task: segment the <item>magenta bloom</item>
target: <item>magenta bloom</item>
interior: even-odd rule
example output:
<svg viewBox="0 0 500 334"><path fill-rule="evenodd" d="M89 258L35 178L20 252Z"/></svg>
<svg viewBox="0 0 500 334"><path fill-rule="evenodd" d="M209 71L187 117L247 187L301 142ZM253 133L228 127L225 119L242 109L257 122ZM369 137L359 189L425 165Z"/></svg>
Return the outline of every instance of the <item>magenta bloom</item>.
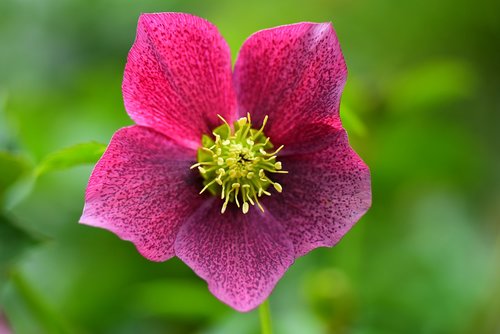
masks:
<svg viewBox="0 0 500 334"><path fill-rule="evenodd" d="M118 130L91 175L86 194L82 223L110 230L121 238L133 242L142 256L154 261L165 261L176 255L206 281L211 292L222 301L240 311L248 311L263 302L295 259L318 247L335 245L371 206L370 170L350 147L339 117L339 105L347 71L337 38L330 23L301 23L260 31L252 35L244 44L232 72L229 48L215 26L203 19L188 14L161 13L141 15L134 44L129 54L122 87L126 110L137 125ZM230 124L247 115L260 127L268 115L265 133L276 147L285 146L278 154L281 165L289 174L276 172L269 183L280 183L266 190L271 196L259 197L263 211L252 205L245 214L232 201L221 214L224 200L207 192L199 194L204 184L199 170L189 168L195 164L203 135L213 136L212 132L223 123L218 114Z"/></svg>

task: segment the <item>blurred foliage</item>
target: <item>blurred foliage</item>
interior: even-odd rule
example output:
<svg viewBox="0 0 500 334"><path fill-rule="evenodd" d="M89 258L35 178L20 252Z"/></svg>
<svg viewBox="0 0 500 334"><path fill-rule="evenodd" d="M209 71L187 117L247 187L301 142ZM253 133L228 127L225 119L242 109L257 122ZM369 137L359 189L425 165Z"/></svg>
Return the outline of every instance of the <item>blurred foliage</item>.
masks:
<svg viewBox="0 0 500 334"><path fill-rule="evenodd" d="M85 164L96 163L106 149L106 145L95 142L85 143L77 144L50 154L40 162L36 169L36 175L39 176L45 173L69 168Z"/></svg>
<svg viewBox="0 0 500 334"><path fill-rule="evenodd" d="M141 12L182 11L205 17L217 25L231 47L234 59L245 38L259 29L301 21L333 21L350 71L342 101L341 114L352 144L371 168L373 180L373 208L334 249L318 249L295 263L276 288L271 300L275 333L362 333L491 333L500 332L500 238L499 233L500 209L500 63L497 58L500 39L500 3L484 0L472 2L449 0L394 1L386 0L237 1L86 0L4 0L0 4L0 230L0 316L4 312L15 333L258 333L257 313L240 314L217 302L200 279L177 259L158 264L142 259L133 246L105 231L78 225L87 181L94 163L104 148L98 142L107 143L116 129L132 124L124 110L121 95L121 82L127 53L135 37L136 20ZM44 235L44 242L36 242L32 235Z"/></svg>
<svg viewBox="0 0 500 334"><path fill-rule="evenodd" d="M29 168L28 164L22 157L12 154L8 152L4 152L0 151L0 202L2 201L4 196L8 189L16 183L24 174L28 172Z"/></svg>
<svg viewBox="0 0 500 334"><path fill-rule="evenodd" d="M31 246L35 243L35 239L28 233L14 224L14 223L7 218L0 215L0 289L2 289L7 279L10 267L14 264L23 251Z"/></svg>

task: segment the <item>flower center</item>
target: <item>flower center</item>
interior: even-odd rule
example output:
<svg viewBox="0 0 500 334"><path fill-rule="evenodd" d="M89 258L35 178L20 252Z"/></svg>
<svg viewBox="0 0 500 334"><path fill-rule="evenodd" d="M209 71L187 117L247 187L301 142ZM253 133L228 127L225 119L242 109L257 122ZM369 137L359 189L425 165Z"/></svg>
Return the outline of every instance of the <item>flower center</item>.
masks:
<svg viewBox="0 0 500 334"><path fill-rule="evenodd" d="M271 184L278 192L282 193L282 186L278 183L271 180L267 174L289 172L282 170L282 163L276 160L278 152L282 149L283 145L273 151L273 145L268 137L264 135L263 130L267 122L268 117L266 116L260 129L252 128L250 115L247 113L247 117L241 118L231 127L224 118L219 115L224 124L216 128L213 132L214 139L206 134L202 136L202 146L198 149L197 158L198 162L190 168L197 168L204 179L204 187L200 192L200 194L207 190L214 195L220 195L224 202L220 213L224 213L229 202L234 202L246 214L249 210L249 204L256 205L264 212L258 198L264 195L271 196L271 192L266 191Z"/></svg>

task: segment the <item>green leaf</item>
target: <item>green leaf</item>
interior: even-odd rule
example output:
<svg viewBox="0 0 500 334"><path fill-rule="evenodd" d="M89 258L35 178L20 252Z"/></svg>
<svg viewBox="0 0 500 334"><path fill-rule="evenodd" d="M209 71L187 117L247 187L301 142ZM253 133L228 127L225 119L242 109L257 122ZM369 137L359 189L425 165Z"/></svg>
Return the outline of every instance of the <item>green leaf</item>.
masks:
<svg viewBox="0 0 500 334"><path fill-rule="evenodd" d="M21 157L4 151L0 151L0 201L2 201L5 191L23 176L29 168L29 164L25 159Z"/></svg>
<svg viewBox="0 0 500 334"><path fill-rule="evenodd" d="M48 172L65 169L84 164L95 164L104 152L106 148L106 145L98 142L90 142L88 143L83 143L72 146L50 154L41 161L36 170L36 175L39 176Z"/></svg>
<svg viewBox="0 0 500 334"><path fill-rule="evenodd" d="M390 110L395 112L414 111L425 111L427 106L438 106L445 102L464 99L471 96L475 93L477 78L475 74L467 63L451 59L421 64L403 73L391 83L391 89L388 89L388 101Z"/></svg>
<svg viewBox="0 0 500 334"><path fill-rule="evenodd" d="M28 248L36 243L36 239L24 230L12 223L12 221L0 214L0 288L5 280L8 271L11 265L15 263L16 259Z"/></svg>
<svg viewBox="0 0 500 334"><path fill-rule="evenodd" d="M363 122L358 115L353 112L348 105L344 103L341 110L341 116L342 122L348 133L353 133L359 136L365 136L367 131Z"/></svg>
<svg viewBox="0 0 500 334"><path fill-rule="evenodd" d="M24 276L22 272L18 270L13 270L10 275L16 293L16 297L24 304L26 311L32 315L40 332L45 333L63 334L70 333L79 333L66 319L61 313L56 311L41 295Z"/></svg>
<svg viewBox="0 0 500 334"><path fill-rule="evenodd" d="M185 318L189 319L198 318L215 318L220 316L230 309L210 295L205 284L186 280L180 280L170 279L161 281L154 281L142 284L133 289L130 304L134 313L138 313L148 317L155 316L170 316L176 318Z"/></svg>

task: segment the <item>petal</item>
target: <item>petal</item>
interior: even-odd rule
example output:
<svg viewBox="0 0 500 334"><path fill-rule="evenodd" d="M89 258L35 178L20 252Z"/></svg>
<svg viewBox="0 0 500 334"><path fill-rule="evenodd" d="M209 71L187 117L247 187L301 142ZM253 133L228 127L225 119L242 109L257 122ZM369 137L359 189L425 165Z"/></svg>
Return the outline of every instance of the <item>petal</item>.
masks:
<svg viewBox="0 0 500 334"><path fill-rule="evenodd" d="M122 87L126 110L137 124L153 128L188 147L195 148L199 145L202 134L207 133L220 124L217 113L231 121L235 118L236 100L232 86L231 69L231 58L229 48L215 26L202 18L182 13L141 14L138 25L136 40L129 53Z"/></svg>
<svg viewBox="0 0 500 334"><path fill-rule="evenodd" d="M371 205L371 188L370 173L368 167L350 147L346 132L330 127L327 134L326 127L322 129L323 134L317 137L317 149L311 151L311 146L309 153L301 153L285 156L279 158L288 174L282 174L275 177L276 181L282 184L283 190L282 194L274 194L264 202L265 207L281 222L294 244L296 257L304 255L313 249L322 246L330 247L335 245L366 212Z"/></svg>
<svg viewBox="0 0 500 334"><path fill-rule="evenodd" d="M299 23L256 32L245 42L240 52L235 66L234 81L239 103L239 112L242 116L249 112L258 125L266 114L270 117L265 132L272 139L273 143L286 144L292 141L298 125L310 123L326 123L339 126L339 104L347 73L345 62L335 33L330 23Z"/></svg>
<svg viewBox="0 0 500 334"><path fill-rule="evenodd" d="M164 261L174 256L173 244L180 226L201 203L202 199L197 190L195 172L190 171L190 166L194 161L195 151L179 146L174 142L153 130L138 126L132 126L116 132L103 156L95 167L90 178L85 197L85 207L80 222L85 224L110 230L122 239L132 241L143 256L154 261Z"/></svg>
<svg viewBox="0 0 500 334"><path fill-rule="evenodd" d="M248 311L256 307L267 298L278 281L293 262L294 258L293 246L281 227L272 216L254 209L244 216L238 208L229 208L224 214L220 214L220 205L215 204L219 201L214 199L198 211L180 230L175 245L176 255L195 271L199 276L207 281L209 289L217 298L239 311Z"/></svg>

